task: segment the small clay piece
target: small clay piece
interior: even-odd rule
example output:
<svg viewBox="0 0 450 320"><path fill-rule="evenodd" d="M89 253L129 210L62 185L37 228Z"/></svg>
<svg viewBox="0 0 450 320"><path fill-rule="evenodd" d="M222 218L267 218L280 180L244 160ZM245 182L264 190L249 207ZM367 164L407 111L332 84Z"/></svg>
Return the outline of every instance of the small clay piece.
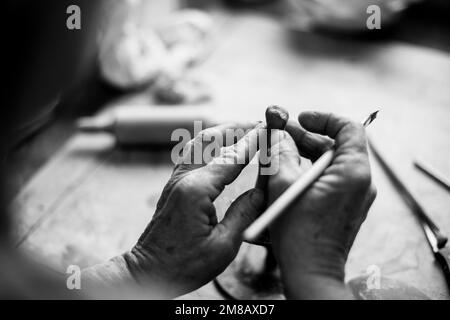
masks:
<svg viewBox="0 0 450 320"><path fill-rule="evenodd" d="M267 150L260 149L260 153L265 154L269 157L270 156L271 140L271 130L273 129L284 130L285 127L289 118L289 114L286 110L281 107L273 105L268 107L265 113L267 129ZM258 175L255 187L259 189L264 190L266 202L268 198L267 191L267 187L269 176L261 173L262 168L270 167L270 163L264 163L260 162ZM266 246L270 246L271 244L270 238L268 232L264 232L258 239L250 243Z"/></svg>
<svg viewBox="0 0 450 320"><path fill-rule="evenodd" d="M274 129L284 130L285 127L289 118L289 113L285 110L279 106L273 105L274 106L270 106L266 109L265 118L266 116L267 130Z"/></svg>
<svg viewBox="0 0 450 320"><path fill-rule="evenodd" d="M260 153L265 153L268 157L270 156L271 140L271 130L276 129L280 130L284 130L285 127L289 118L289 113L281 107L273 105L268 107L265 113L267 129L267 150L263 150L261 147ZM261 175L261 167L270 167L270 163L260 163L260 168L257 182L255 187L265 190L267 189L267 185L268 175Z"/></svg>

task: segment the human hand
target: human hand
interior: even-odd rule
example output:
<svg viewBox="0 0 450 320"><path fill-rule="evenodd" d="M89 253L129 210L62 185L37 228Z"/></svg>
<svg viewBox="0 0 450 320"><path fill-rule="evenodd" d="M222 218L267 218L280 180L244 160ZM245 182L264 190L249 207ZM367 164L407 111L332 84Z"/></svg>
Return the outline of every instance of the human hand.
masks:
<svg viewBox="0 0 450 320"><path fill-rule="evenodd" d="M235 180L257 151L258 139L262 125L250 124L240 125L222 125L205 130L187 144L181 162L176 166L170 179L163 191L153 218L133 249L124 255L130 271L138 281L151 286L161 293L161 297L170 298L189 292L207 283L224 270L235 257L242 241L242 232L258 215L263 208L264 196L260 190L252 189L243 194L231 204L222 221L218 221L213 201L217 198L226 186ZM222 148L219 156L214 158L209 163L190 164L196 150L204 151L211 141L226 140L227 130L245 130L249 132L235 143ZM215 139L218 135L224 139Z"/></svg>
<svg viewBox="0 0 450 320"><path fill-rule="evenodd" d="M335 156L331 164L317 181L302 195L291 206L271 227L271 236L274 252L280 265L287 295L296 298L315 298L333 297L324 295L323 287L328 287L325 293L330 293L329 286L343 286L345 262L356 235L376 195L376 191L371 182L371 174L367 151L365 131L362 125L334 115L314 112L305 112L298 117L302 127L290 124L286 127L287 132L279 131L271 135L280 142L272 146L273 161L279 161L277 173L269 178L269 204L282 194L304 171L299 152L304 156L313 160L319 157L321 153L332 145L330 138L334 139ZM317 285L322 288L317 290Z"/></svg>

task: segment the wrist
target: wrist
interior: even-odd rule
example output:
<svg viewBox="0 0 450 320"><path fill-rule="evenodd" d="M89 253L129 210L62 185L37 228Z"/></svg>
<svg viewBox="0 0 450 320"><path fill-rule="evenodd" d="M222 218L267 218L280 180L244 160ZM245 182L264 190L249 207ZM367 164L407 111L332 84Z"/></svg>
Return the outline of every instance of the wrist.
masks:
<svg viewBox="0 0 450 320"><path fill-rule="evenodd" d="M108 297L112 298L125 295L127 291L132 290L132 288L136 287L136 281L129 271L127 264L123 256L119 255L106 262L84 269L81 276L81 288L87 290L89 294L100 297Z"/></svg>
<svg viewBox="0 0 450 320"><path fill-rule="evenodd" d="M186 292L179 287L177 281L170 278L170 271L163 267L161 263L151 254L147 252L143 252L135 247L129 252L124 253L123 256L127 264L128 269L135 282L139 287L148 289L154 293L154 298L161 299L172 299L185 293Z"/></svg>
<svg viewBox="0 0 450 320"><path fill-rule="evenodd" d="M348 252L340 241L329 240L323 237L319 238L305 232L299 237L287 237L285 236L273 238L274 251L279 264L287 297L295 299L330 299L334 298L343 299L353 298L346 287L344 282L345 274L345 266Z"/></svg>
<svg viewBox="0 0 450 320"><path fill-rule="evenodd" d="M323 239L316 239L311 236L307 236L306 239L295 238L295 241L291 241L286 237L282 237L279 242L274 239L274 249L282 272L286 274L317 275L337 279L335 280L344 281L345 273L345 266L347 258L347 250L336 241L330 241Z"/></svg>
<svg viewBox="0 0 450 320"><path fill-rule="evenodd" d="M355 299L343 281L330 276L311 274L298 277L292 277L288 280L283 274L283 281L285 285L285 294L288 299L309 300L348 300Z"/></svg>

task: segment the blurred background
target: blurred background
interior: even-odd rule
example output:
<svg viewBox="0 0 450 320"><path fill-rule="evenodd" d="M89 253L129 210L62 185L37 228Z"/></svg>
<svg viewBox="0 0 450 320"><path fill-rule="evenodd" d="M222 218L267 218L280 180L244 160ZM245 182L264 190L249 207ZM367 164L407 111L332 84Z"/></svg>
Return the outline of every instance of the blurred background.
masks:
<svg viewBox="0 0 450 320"><path fill-rule="evenodd" d="M81 116L92 115L109 104L169 105L176 112L175 106L205 105L207 117L214 116L226 109L236 109L254 118L261 118L261 108L271 103L285 104L298 109L326 104L330 109L333 105L344 103L350 108L362 108L356 103L354 82L369 88L372 81L412 82L405 73L395 79L381 76L387 67L393 74L409 57L406 53L400 61L392 62L393 66L381 65L371 69L376 59L371 57L377 54L383 46L392 48L397 42L446 53L450 50L450 25L448 0L246 0L200 1L177 0L161 1L132 0L127 1L81 1L82 30L68 31L65 27L67 1L18 1L10 7L21 8L20 21L11 22L21 25L11 29L10 36L17 50L10 51L14 70L7 92L12 104L23 111L15 127L21 132L5 142L15 149L7 158L13 174L8 190L11 198L29 178L75 131L74 120ZM381 30L368 30L366 9L372 3L381 7ZM344 91L345 102L332 98L333 92L325 93L329 85ZM42 81L47 82L48 91L60 95L51 97L42 92ZM411 55L421 65L425 68L428 61ZM341 66L345 71L326 67L329 63ZM361 94L377 95L376 90L362 90ZM78 67L75 59L83 59L83 68ZM36 76L39 67L47 73ZM358 71L366 62L365 73ZM27 87L24 77L33 84ZM410 70L417 65L411 60ZM60 89L55 83L67 85ZM57 79L63 73L64 81ZM358 77L363 74L363 84ZM26 52L17 52L26 47ZM434 70L441 73L449 70Z"/></svg>

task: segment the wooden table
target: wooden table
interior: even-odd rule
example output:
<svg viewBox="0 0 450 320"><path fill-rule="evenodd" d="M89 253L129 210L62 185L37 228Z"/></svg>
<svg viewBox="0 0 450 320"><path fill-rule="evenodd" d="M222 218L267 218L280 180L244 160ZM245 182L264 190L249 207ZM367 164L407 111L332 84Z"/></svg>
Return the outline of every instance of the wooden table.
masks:
<svg viewBox="0 0 450 320"><path fill-rule="evenodd" d="M278 20L268 15L249 12L236 13L231 17L227 12L218 12L221 23L219 30L220 43L209 60L197 70L209 80L215 95L209 106L211 114L222 121L238 119L262 119L266 105L275 103L286 107L294 118L302 110L311 109L336 112L359 120L378 107L382 109L379 119L369 130L373 140L386 158L405 181L443 231L450 235L450 198L447 192L413 168L412 159L419 157L450 175L449 149L450 127L450 54L396 42L355 42L311 34L288 32ZM100 262L131 248L152 216L161 191L171 172L170 150L122 150L115 147L113 138L106 135L90 136L76 133L26 185L12 203L15 222L15 238L20 248L37 255L44 262L63 272L70 263L84 267ZM364 273L369 265L379 265L382 275L402 280L420 289L433 299L449 299L450 293L416 220L400 198L376 162L372 161L374 180L378 188L378 196L356 240L347 264L347 278ZM187 296L193 298L222 298L212 285L208 285ZM240 184L231 193L240 191Z"/></svg>

